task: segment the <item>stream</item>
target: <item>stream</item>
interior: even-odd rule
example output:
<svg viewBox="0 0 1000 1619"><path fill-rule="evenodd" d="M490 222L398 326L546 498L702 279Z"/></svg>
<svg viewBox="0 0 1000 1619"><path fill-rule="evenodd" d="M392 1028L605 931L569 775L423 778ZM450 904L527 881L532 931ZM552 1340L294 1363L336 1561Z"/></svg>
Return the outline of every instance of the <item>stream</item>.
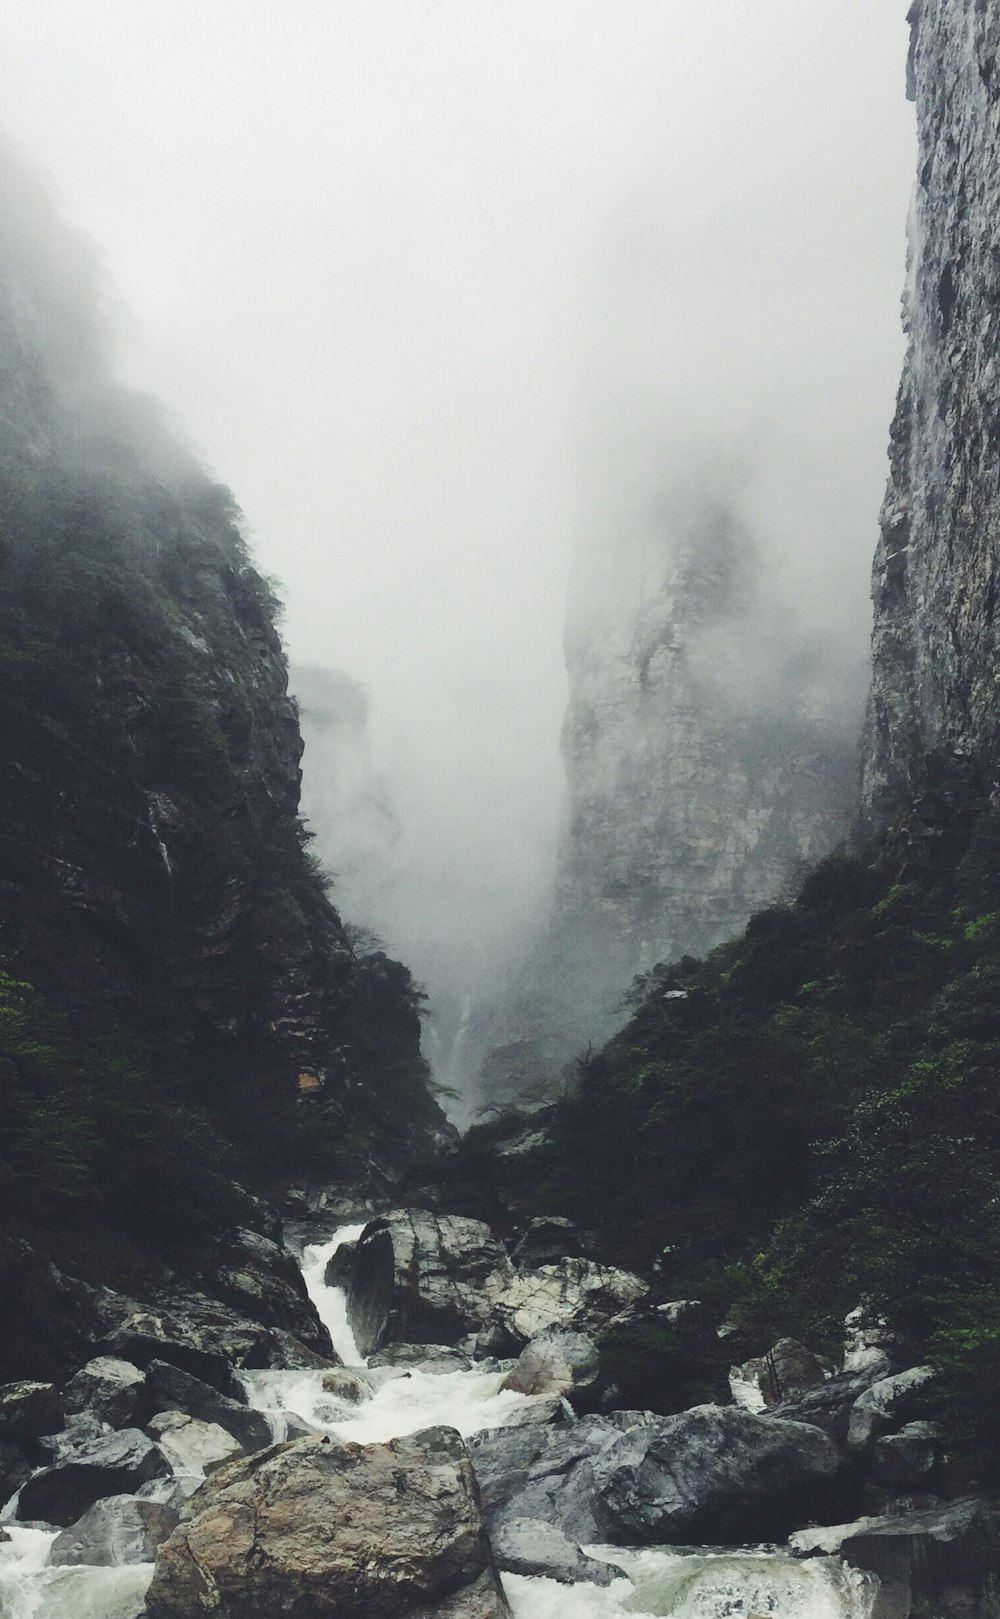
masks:
<svg viewBox="0 0 1000 1619"><path fill-rule="evenodd" d="M566 1586L550 1579L505 1575L502 1581L516 1619L639 1619L666 1616L684 1619L870 1619L873 1585L831 1556L800 1560L778 1547L625 1549L590 1545L584 1550L623 1569L627 1576L604 1588L585 1583ZM467 1371L369 1369L358 1351L347 1317L345 1293L323 1281L328 1261L341 1243L358 1239L363 1225L340 1227L329 1240L306 1247L301 1265L307 1289L340 1357L372 1392L355 1403L324 1391L322 1370L243 1373L250 1404L268 1416L275 1440L285 1439L289 1423L297 1418L346 1442L373 1443L445 1423L466 1435L506 1424L527 1396L500 1390L505 1371L479 1368ZM0 1525L11 1538L0 1544L0 1619L139 1619L153 1565L54 1568L47 1561L58 1530L15 1522L16 1496L0 1511Z"/></svg>

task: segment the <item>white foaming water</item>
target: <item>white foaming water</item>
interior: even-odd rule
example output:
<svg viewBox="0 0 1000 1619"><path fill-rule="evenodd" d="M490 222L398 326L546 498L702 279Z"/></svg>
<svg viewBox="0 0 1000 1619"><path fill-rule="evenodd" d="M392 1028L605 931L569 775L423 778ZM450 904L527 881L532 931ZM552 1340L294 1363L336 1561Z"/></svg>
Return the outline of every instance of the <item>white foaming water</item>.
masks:
<svg viewBox="0 0 1000 1619"><path fill-rule="evenodd" d="M323 1243L307 1245L304 1250L302 1268L306 1288L321 1320L329 1331L334 1349L346 1365L364 1365L364 1359L359 1352L347 1318L346 1295L343 1289L328 1287L325 1282L326 1267L333 1254L343 1243L356 1241L365 1228L364 1224L340 1227Z"/></svg>
<svg viewBox="0 0 1000 1619"><path fill-rule="evenodd" d="M135 1619L144 1611L144 1600L153 1572L152 1563L115 1568L81 1567L53 1568L47 1564L58 1530L8 1525L9 1543L0 1544L0 1619Z"/></svg>
<svg viewBox="0 0 1000 1619"><path fill-rule="evenodd" d="M604 1589L584 1584L565 1586L549 1580L506 1575L503 1582L516 1619L697 1619L745 1619L750 1614L786 1619L870 1619L876 1582L830 1558L799 1560L778 1549L711 1550L662 1549L637 1551L601 1546L586 1548L589 1553L621 1566L629 1576Z"/></svg>
<svg viewBox="0 0 1000 1619"><path fill-rule="evenodd" d="M282 1418L295 1417L346 1442L376 1443L438 1425L452 1426L466 1436L482 1430L505 1425L519 1406L526 1404L526 1396L499 1389L504 1373L476 1371L434 1374L418 1370L383 1381L359 1405L337 1398L322 1389L323 1372L254 1372L243 1374L251 1403L270 1417L276 1438L283 1437Z"/></svg>

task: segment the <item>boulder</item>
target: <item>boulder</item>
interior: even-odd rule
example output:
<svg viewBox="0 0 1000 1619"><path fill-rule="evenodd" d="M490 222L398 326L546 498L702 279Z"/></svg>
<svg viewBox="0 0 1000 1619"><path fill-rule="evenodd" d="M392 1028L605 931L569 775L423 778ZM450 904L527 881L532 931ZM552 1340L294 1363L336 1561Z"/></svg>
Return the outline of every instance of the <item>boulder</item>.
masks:
<svg viewBox="0 0 1000 1619"><path fill-rule="evenodd" d="M22 1488L18 1501L18 1517L23 1521L37 1520L63 1526L74 1524L95 1501L105 1496L132 1493L144 1482L170 1474L169 1464L161 1449L139 1430L126 1429L102 1437L81 1448L75 1455L35 1473Z"/></svg>
<svg viewBox="0 0 1000 1619"><path fill-rule="evenodd" d="M395 1343L369 1357L368 1365L375 1369L387 1367L447 1372L471 1370L472 1358L456 1348L435 1344L417 1344Z"/></svg>
<svg viewBox="0 0 1000 1619"><path fill-rule="evenodd" d="M570 1398L576 1391L590 1387L596 1382L599 1369L599 1353L593 1341L582 1334L551 1329L530 1341L501 1385L502 1389L529 1395L564 1395Z"/></svg>
<svg viewBox="0 0 1000 1619"><path fill-rule="evenodd" d="M617 1317L647 1297L649 1289L646 1283L631 1273L584 1259L572 1258L537 1269L516 1272L495 1299L495 1313L498 1320L516 1340L523 1344L552 1328L585 1333L598 1333Z"/></svg>
<svg viewBox="0 0 1000 1619"><path fill-rule="evenodd" d="M890 1372L893 1359L901 1353L902 1343L899 1334L891 1328L885 1318L868 1306L859 1305L846 1316L844 1326L844 1347L843 1370L849 1374L871 1370L884 1377Z"/></svg>
<svg viewBox="0 0 1000 1619"><path fill-rule="evenodd" d="M245 1450L254 1451L270 1444L272 1439L271 1427L264 1414L220 1393L214 1388L170 1363L153 1361L146 1371L150 1405L155 1413L178 1410L202 1421L219 1425L236 1437Z"/></svg>
<svg viewBox="0 0 1000 1619"><path fill-rule="evenodd" d="M167 1458L175 1475L199 1480L219 1465L244 1453L243 1445L228 1430L216 1423L198 1420L177 1409L163 1412L152 1418L148 1425L148 1431L156 1441Z"/></svg>
<svg viewBox="0 0 1000 1619"><path fill-rule="evenodd" d="M512 1257L519 1266L535 1267L547 1264L557 1264L564 1258L587 1257L592 1244L571 1220L556 1215L532 1218L512 1252Z"/></svg>
<svg viewBox="0 0 1000 1619"><path fill-rule="evenodd" d="M326 1438L298 1440L221 1468L188 1504L188 1517L160 1548L147 1600L148 1619L194 1619L209 1610L219 1619L366 1619L510 1619L479 1507L474 1477L463 1444L454 1430L437 1428L376 1446L338 1445Z"/></svg>
<svg viewBox="0 0 1000 1619"><path fill-rule="evenodd" d="M796 1339L781 1339L764 1355L732 1368L729 1375L731 1393L736 1404L754 1412L792 1401L827 1381L824 1370L816 1356Z"/></svg>
<svg viewBox="0 0 1000 1619"><path fill-rule="evenodd" d="M605 1587L624 1575L624 1571L606 1562L587 1556L579 1545L570 1539L557 1527L532 1519L512 1519L503 1525L493 1537L492 1543L497 1565L500 1570L518 1575L548 1578L567 1584L587 1582Z"/></svg>
<svg viewBox="0 0 1000 1619"><path fill-rule="evenodd" d="M38 1442L38 1451L46 1462L55 1463L76 1457L107 1435L106 1427L92 1411L67 1415L65 1426L58 1432L44 1436Z"/></svg>
<svg viewBox="0 0 1000 1619"><path fill-rule="evenodd" d="M139 1425L144 1420L146 1403L146 1381L144 1373L130 1362L107 1356L91 1360L69 1380L64 1391L64 1405L68 1414L90 1412L106 1425L117 1429Z"/></svg>
<svg viewBox="0 0 1000 1619"><path fill-rule="evenodd" d="M324 1357L334 1356L329 1333L320 1321L314 1305L308 1295L301 1270L292 1255L277 1242L249 1228L241 1228L225 1245L211 1271L212 1292L260 1324L292 1334L305 1346Z"/></svg>
<svg viewBox="0 0 1000 1619"><path fill-rule="evenodd" d="M615 1544L736 1543L784 1538L804 1520L832 1523L851 1502L849 1474L841 1451L823 1432L807 1425L772 1421L740 1409L705 1406L672 1416L658 1418L648 1427L624 1436L602 1453L594 1473L593 1512L603 1538Z"/></svg>
<svg viewBox="0 0 1000 1619"><path fill-rule="evenodd" d="M324 1373L321 1380L323 1391L339 1399L354 1404L359 1403L372 1392L357 1375L343 1366Z"/></svg>
<svg viewBox="0 0 1000 1619"><path fill-rule="evenodd" d="M114 1298L105 1310L107 1325L97 1346L101 1353L116 1356L144 1369L153 1359L168 1361L218 1388L221 1393L237 1396L238 1381L232 1368L293 1370L340 1364L324 1328L318 1336L323 1348L317 1348L281 1325L261 1324L252 1318L256 1306L251 1296L243 1296L237 1309L205 1294L172 1292L156 1308Z"/></svg>
<svg viewBox="0 0 1000 1619"><path fill-rule="evenodd" d="M492 1324L495 1299L513 1277L513 1268L504 1250L483 1222L411 1210L397 1210L369 1223L358 1239L347 1296L347 1313L359 1350L367 1357L389 1343L446 1343Z"/></svg>
<svg viewBox="0 0 1000 1619"><path fill-rule="evenodd" d="M852 1411L856 1400L882 1376L880 1367L872 1366L860 1372L851 1374L836 1374L797 1399L771 1408L763 1414L778 1420L807 1423L820 1428L841 1444L846 1442Z"/></svg>
<svg viewBox="0 0 1000 1619"><path fill-rule="evenodd" d="M1000 1502L974 1498L951 1503L942 1503L908 1514L863 1519L825 1531L808 1531L792 1536L791 1547L799 1555L838 1553L853 1568L876 1576L879 1582L870 1619L908 1619L911 1614L941 1615L945 1619L970 1619L993 1612L1000 1571Z"/></svg>
<svg viewBox="0 0 1000 1619"><path fill-rule="evenodd" d="M893 1376L876 1381L856 1399L851 1409L846 1443L851 1450L860 1451L870 1448L881 1433L900 1426L911 1417L918 1415L924 1390L936 1375L933 1367L919 1366Z"/></svg>
<svg viewBox="0 0 1000 1619"><path fill-rule="evenodd" d="M31 1441L62 1427L62 1408L59 1392L53 1384L46 1382L20 1381L0 1385L0 1439L16 1442Z"/></svg>
<svg viewBox="0 0 1000 1619"><path fill-rule="evenodd" d="M336 1248L328 1261L324 1271L324 1283L327 1287L346 1289L349 1285L357 1247L357 1241L344 1241Z"/></svg>
<svg viewBox="0 0 1000 1619"><path fill-rule="evenodd" d="M52 1545L49 1561L54 1566L84 1566L115 1567L154 1561L157 1546L177 1527L178 1512L169 1506L127 1495L118 1495L96 1501L78 1521L58 1535Z"/></svg>
<svg viewBox="0 0 1000 1619"><path fill-rule="evenodd" d="M908 1493L934 1491L942 1452L940 1433L935 1424L923 1422L906 1424L898 1433L886 1435L876 1441L871 1460L870 1476L874 1483L891 1491Z"/></svg>

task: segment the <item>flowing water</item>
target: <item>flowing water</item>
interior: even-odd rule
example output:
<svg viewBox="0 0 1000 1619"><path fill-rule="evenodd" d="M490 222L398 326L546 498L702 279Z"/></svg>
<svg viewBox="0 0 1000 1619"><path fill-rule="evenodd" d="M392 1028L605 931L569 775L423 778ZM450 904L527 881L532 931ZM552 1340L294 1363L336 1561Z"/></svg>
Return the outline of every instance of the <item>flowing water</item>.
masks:
<svg viewBox="0 0 1000 1619"><path fill-rule="evenodd" d="M780 1548L631 1550L589 1546L586 1551L623 1569L624 1576L606 1587L508 1575L503 1582L516 1619L660 1619L870 1619L873 1584L829 1556L800 1560ZM345 1292L325 1285L326 1264L341 1243L356 1240L364 1226L340 1227L328 1241L306 1247L301 1265L307 1289L341 1359L362 1382L362 1399L354 1402L323 1389L323 1371L254 1372L243 1375L250 1403L268 1415L275 1439L283 1439L294 1419L347 1441L372 1443L440 1424L456 1427L465 1435L514 1421L526 1397L500 1390L502 1370L369 1369L359 1353L347 1319ZM0 1619L140 1619L152 1566L53 1568L48 1561L56 1530L13 1523L15 1501L0 1514L11 1540L0 1544Z"/></svg>

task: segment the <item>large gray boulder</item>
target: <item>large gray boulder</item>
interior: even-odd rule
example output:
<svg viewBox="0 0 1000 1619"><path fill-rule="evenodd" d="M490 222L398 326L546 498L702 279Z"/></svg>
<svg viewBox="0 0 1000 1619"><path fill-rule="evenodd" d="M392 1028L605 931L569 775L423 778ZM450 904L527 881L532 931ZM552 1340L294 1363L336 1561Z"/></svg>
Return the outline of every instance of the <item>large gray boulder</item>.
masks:
<svg viewBox="0 0 1000 1619"><path fill-rule="evenodd" d="M146 1381L144 1373L130 1362L108 1356L103 1356L90 1361L71 1378L64 1391L64 1406L68 1414L92 1413L102 1422L115 1429L141 1425L146 1410Z"/></svg>
<svg viewBox="0 0 1000 1619"><path fill-rule="evenodd" d="M325 1438L304 1438L219 1469L187 1506L185 1521L160 1548L147 1601L148 1619L196 1619L209 1612L219 1619L399 1619L510 1619L481 1514L473 1473L462 1441L453 1430L440 1428L373 1446L340 1446Z"/></svg>
<svg viewBox="0 0 1000 1619"><path fill-rule="evenodd" d="M170 1506L128 1495L119 1495L97 1500L79 1520L56 1537L51 1549L49 1561L54 1566L80 1566L117 1567L154 1561L157 1546L169 1536L178 1523L178 1512Z"/></svg>
<svg viewBox="0 0 1000 1619"><path fill-rule="evenodd" d="M247 1452L260 1449L272 1442L271 1426L263 1414L245 1404L221 1394L209 1384L166 1362L152 1361L146 1371L150 1407L156 1413L177 1410L205 1422L217 1424L236 1437Z"/></svg>
<svg viewBox="0 0 1000 1619"><path fill-rule="evenodd" d="M500 1570L518 1575L548 1578L568 1585L583 1582L604 1586L623 1576L624 1571L611 1564L586 1555L578 1544L571 1540L556 1526L531 1519L513 1519L505 1523L492 1538L495 1559Z"/></svg>
<svg viewBox="0 0 1000 1619"><path fill-rule="evenodd" d="M849 1475L841 1450L821 1430L802 1424L776 1422L736 1408L705 1406L658 1419L647 1428L625 1436L601 1456L595 1475L593 1513L606 1539L615 1544L732 1543L782 1538L804 1521L833 1522L850 1502Z"/></svg>
<svg viewBox="0 0 1000 1619"><path fill-rule="evenodd" d="M495 1318L517 1342L524 1343L553 1328L586 1334L599 1332L617 1317L639 1305L650 1294L647 1284L631 1273L582 1258L567 1258L556 1264L516 1272L494 1299Z"/></svg>
<svg viewBox="0 0 1000 1619"><path fill-rule="evenodd" d="M821 1387L826 1379L824 1369L816 1356L805 1346L795 1339L780 1339L766 1354L733 1367L729 1375L730 1388L735 1403L750 1411L759 1411L795 1400L814 1388Z"/></svg>
<svg viewBox="0 0 1000 1619"><path fill-rule="evenodd" d="M855 1400L850 1415L847 1440L850 1450L861 1451L870 1448L881 1434L900 1426L910 1418L919 1414L926 1386L936 1377L935 1369L928 1366L918 1366L896 1375L876 1381Z"/></svg>
<svg viewBox="0 0 1000 1619"><path fill-rule="evenodd" d="M73 1525L95 1501L105 1496L134 1493L139 1486L149 1481L170 1474L169 1464L161 1449L139 1430L126 1429L94 1440L66 1459L34 1474L22 1487L18 1501L18 1517L23 1521L39 1520L61 1526Z"/></svg>
<svg viewBox="0 0 1000 1619"><path fill-rule="evenodd" d="M551 1329L532 1340L524 1349L515 1365L505 1378L501 1388L527 1395L572 1395L577 1391L591 1387L597 1380L599 1369L599 1352L593 1340L582 1334Z"/></svg>
<svg viewBox="0 0 1000 1619"><path fill-rule="evenodd" d="M809 1531L792 1536L791 1549L803 1557L838 1552L850 1566L876 1576L879 1581L871 1619L910 1619L910 1615L940 1615L944 1619L977 1619L995 1612L995 1594L1000 1578L1000 1504L995 1500L971 1498L899 1515L863 1519L824 1531Z"/></svg>
<svg viewBox="0 0 1000 1619"><path fill-rule="evenodd" d="M253 1319L256 1309L271 1317L282 1313L254 1300L250 1281L241 1295L233 1285L229 1290L236 1303L228 1304L206 1293L174 1292L152 1307L112 1296L104 1308L106 1327L97 1350L146 1368L152 1360L168 1361L231 1396L237 1393L237 1379L233 1369L301 1369L339 1364L326 1331L315 1317L310 1316L308 1340L283 1325ZM238 1270L225 1267L231 1284ZM238 1274L250 1278L249 1262Z"/></svg>
<svg viewBox="0 0 1000 1619"><path fill-rule="evenodd" d="M361 1234L355 1250L347 1294L347 1314L361 1354L370 1355L390 1343L449 1343L493 1324L495 1300L515 1274L505 1251L483 1222L414 1210L395 1210L370 1223Z"/></svg>
<svg viewBox="0 0 1000 1619"><path fill-rule="evenodd" d="M151 1419L147 1427L168 1460L175 1475L180 1479L199 1480L205 1475L221 1464L244 1454L244 1448L236 1437L217 1423L196 1419L179 1410L161 1412Z"/></svg>

